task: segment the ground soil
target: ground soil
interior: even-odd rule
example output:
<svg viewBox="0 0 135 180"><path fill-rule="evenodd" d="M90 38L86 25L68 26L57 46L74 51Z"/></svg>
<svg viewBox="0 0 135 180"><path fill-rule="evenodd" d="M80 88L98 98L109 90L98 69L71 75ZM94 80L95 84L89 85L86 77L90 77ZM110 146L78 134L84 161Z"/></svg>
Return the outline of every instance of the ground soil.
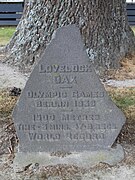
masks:
<svg viewBox="0 0 135 180"><path fill-rule="evenodd" d="M7 114L0 113L0 180L46 180L44 179L53 180L73 180L71 179L78 180L125 180L123 179L130 180L135 180L135 143L134 138L130 142L130 137L126 131L126 129L123 133L125 137L125 133L126 135L126 139L122 137L122 132L120 138L116 141L120 143L123 147L125 154L125 158L123 161L112 167L107 164L101 163L94 167L90 169L85 169L74 166L60 165L44 167L41 167L37 164L30 164L21 171L22 172L15 173L13 169L13 164L14 154L18 141L15 131L13 122L11 117L11 113ZM106 87L111 86L116 86L118 81L120 87L126 86L134 88L135 86L135 58L133 57L128 58L124 60L121 69L116 71L112 70L106 72L106 77L102 80L105 84ZM17 87L23 89L28 78L29 74L24 74L20 72L16 69L0 62L0 91L4 91L9 92L13 87ZM115 80L112 84L108 79ZM3 59L4 55L1 53L0 58ZM131 134L135 136L134 132Z"/></svg>

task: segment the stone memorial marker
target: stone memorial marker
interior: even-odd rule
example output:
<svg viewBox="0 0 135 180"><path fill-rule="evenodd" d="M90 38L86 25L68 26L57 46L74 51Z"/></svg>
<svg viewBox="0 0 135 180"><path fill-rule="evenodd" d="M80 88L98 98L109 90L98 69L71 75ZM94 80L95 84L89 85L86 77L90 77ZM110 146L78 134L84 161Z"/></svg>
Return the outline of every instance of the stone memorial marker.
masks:
<svg viewBox="0 0 135 180"><path fill-rule="evenodd" d="M69 26L58 29L42 57L34 69L29 79L13 112L13 117L19 141L19 152L33 153L44 152L48 153L60 151L67 152L84 152L89 151L89 152L106 150L110 149L118 135L122 127L125 122L125 118L123 114L111 100L100 81L90 63L83 44L81 38L78 28L74 25Z"/></svg>

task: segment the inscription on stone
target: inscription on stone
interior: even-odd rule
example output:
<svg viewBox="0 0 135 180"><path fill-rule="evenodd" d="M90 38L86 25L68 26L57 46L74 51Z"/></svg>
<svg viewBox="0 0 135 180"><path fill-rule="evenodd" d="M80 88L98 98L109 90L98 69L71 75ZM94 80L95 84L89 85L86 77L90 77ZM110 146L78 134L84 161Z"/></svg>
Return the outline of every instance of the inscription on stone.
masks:
<svg viewBox="0 0 135 180"><path fill-rule="evenodd" d="M70 26L64 27L57 31L55 37L45 51L41 59L34 69L29 79L13 112L13 117L19 140L19 152L41 152L64 151L88 151L102 149L107 149L111 147L118 135L125 121L125 118L123 114L110 99L90 63L84 48L79 31L74 25Z"/></svg>

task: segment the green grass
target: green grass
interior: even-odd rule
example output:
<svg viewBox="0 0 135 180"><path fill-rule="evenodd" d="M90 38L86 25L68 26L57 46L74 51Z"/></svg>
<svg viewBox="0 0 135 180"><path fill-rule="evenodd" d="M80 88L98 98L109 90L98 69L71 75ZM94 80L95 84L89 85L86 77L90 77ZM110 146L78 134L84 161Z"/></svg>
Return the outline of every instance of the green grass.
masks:
<svg viewBox="0 0 135 180"><path fill-rule="evenodd" d="M131 28L133 31L135 36L135 26L132 26Z"/></svg>
<svg viewBox="0 0 135 180"><path fill-rule="evenodd" d="M107 90L115 104L123 111L125 115L128 120L128 124L129 122L133 123L134 129L135 131L135 88L109 88L108 86Z"/></svg>
<svg viewBox="0 0 135 180"><path fill-rule="evenodd" d="M131 106L135 106L135 89L133 88L128 88L130 89L126 88L118 89L119 88L115 89L117 88L113 88L110 90L110 94L113 100L117 105L118 107L122 109L129 108Z"/></svg>
<svg viewBox="0 0 135 180"><path fill-rule="evenodd" d="M7 44L10 40L15 31L16 27L0 27L0 45L3 46Z"/></svg>
<svg viewBox="0 0 135 180"><path fill-rule="evenodd" d="M118 107L122 108L126 108L130 106L133 106L135 103L135 99L131 97L125 97L127 96L123 97L115 97L115 100L114 100Z"/></svg>

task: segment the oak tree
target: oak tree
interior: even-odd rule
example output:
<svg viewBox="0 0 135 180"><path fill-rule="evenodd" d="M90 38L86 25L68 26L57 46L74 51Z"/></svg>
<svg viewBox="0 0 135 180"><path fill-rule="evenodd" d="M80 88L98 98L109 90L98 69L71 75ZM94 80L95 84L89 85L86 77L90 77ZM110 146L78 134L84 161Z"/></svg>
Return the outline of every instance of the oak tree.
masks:
<svg viewBox="0 0 135 180"><path fill-rule="evenodd" d="M102 69L114 68L118 68L120 64L120 60L128 54L135 52L135 38L132 31L129 26L126 13L126 4L125 0L59 0L26 0L25 3L24 12L21 20L17 28L15 33L10 42L6 47L6 51L8 52L8 56L6 60L9 63L18 66L22 69L28 70L32 68L42 54L47 45L50 41L54 32L57 28L71 24L75 24L79 27L86 49L91 61L98 70Z"/></svg>

